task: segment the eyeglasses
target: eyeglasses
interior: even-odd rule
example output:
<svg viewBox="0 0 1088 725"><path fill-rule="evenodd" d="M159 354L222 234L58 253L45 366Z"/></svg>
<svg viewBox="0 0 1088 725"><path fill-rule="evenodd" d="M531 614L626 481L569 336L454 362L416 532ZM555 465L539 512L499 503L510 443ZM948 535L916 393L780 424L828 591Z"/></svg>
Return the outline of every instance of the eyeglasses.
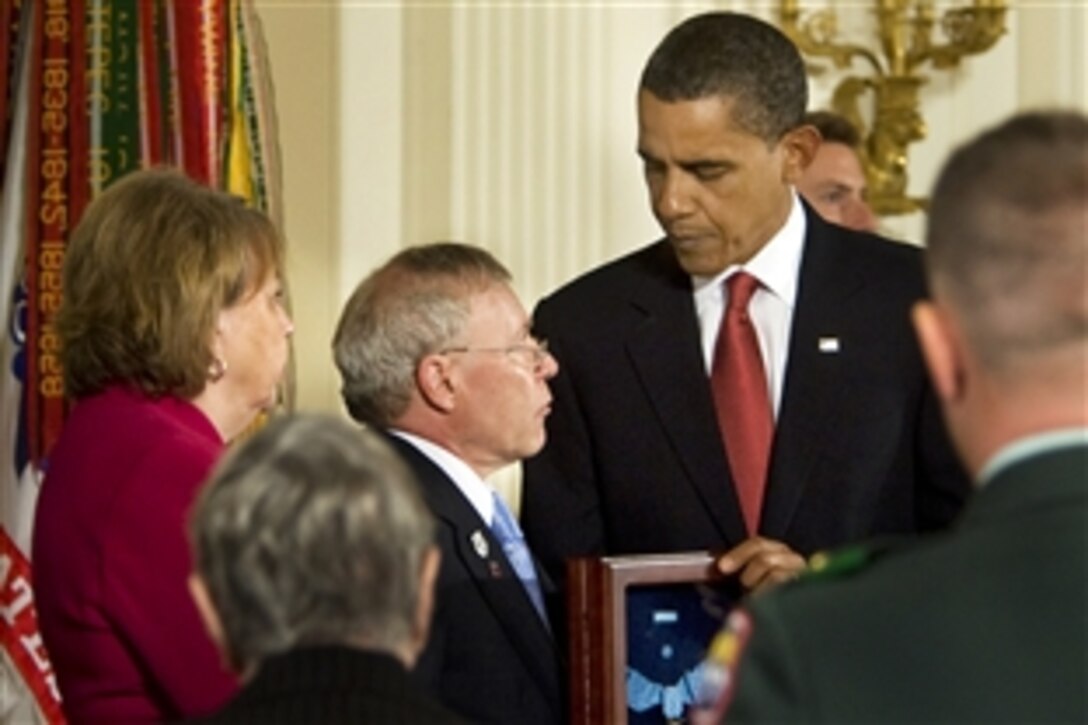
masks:
<svg viewBox="0 0 1088 725"><path fill-rule="evenodd" d="M524 366L537 371L544 365L550 354L548 342L542 339L530 338L530 342L501 347L451 347L440 350L438 354L495 353L505 354Z"/></svg>

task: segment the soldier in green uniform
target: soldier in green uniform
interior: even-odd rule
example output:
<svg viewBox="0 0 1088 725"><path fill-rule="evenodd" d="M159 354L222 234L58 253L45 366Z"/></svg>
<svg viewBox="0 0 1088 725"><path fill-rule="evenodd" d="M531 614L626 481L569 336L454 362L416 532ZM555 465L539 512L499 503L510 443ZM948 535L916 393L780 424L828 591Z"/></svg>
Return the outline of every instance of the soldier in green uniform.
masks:
<svg viewBox="0 0 1088 725"><path fill-rule="evenodd" d="M1088 722L1088 318L1088 118L1078 112L1020 114L956 151L943 170L934 192L927 238L927 266L934 300L917 304L912 317L958 453L975 478L977 491L954 529L901 545L855 548L830 556L798 581L752 601L746 609L735 611L712 647L707 673L717 702L701 716L709 722Z"/></svg>

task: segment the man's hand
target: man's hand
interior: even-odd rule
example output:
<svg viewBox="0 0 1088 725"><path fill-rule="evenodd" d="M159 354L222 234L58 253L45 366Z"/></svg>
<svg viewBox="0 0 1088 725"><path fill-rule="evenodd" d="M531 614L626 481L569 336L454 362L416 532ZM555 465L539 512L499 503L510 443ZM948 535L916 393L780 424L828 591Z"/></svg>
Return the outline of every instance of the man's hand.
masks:
<svg viewBox="0 0 1088 725"><path fill-rule="evenodd" d="M806 566L806 560L782 542L757 536L747 539L720 557L716 563L718 570L727 575L739 574L739 579L745 590L760 592L797 577Z"/></svg>

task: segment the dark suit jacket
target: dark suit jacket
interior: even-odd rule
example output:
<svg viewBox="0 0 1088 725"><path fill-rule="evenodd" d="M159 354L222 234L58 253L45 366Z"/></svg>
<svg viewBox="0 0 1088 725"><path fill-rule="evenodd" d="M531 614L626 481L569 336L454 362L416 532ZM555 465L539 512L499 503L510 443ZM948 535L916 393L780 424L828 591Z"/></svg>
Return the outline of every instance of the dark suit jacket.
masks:
<svg viewBox="0 0 1088 725"><path fill-rule="evenodd" d="M393 656L342 647L328 646L294 650L271 658L264 663L257 674L227 706L214 716L202 722L212 725L266 725L287 724L298 725L342 723L384 725L391 723L451 724L466 722L435 702Z"/></svg>
<svg viewBox="0 0 1088 725"><path fill-rule="evenodd" d="M979 491L954 529L880 555L856 572L803 581L753 601L751 638L733 681L738 684L726 722L896 722L995 723L1088 722L1088 446L1061 448L1012 465Z"/></svg>
<svg viewBox="0 0 1088 725"><path fill-rule="evenodd" d="M542 622L498 542L466 498L442 470L410 444L392 435L390 442L414 472L430 508L438 520L437 541L442 557L436 589L435 615L428 644L415 670L445 705L476 723L561 723L565 718L560 682L560 654L548 629ZM555 589L541 572L541 588Z"/></svg>
<svg viewBox="0 0 1088 725"><path fill-rule="evenodd" d="M619 554L729 548L747 537L715 417L708 376L701 351L690 278L680 267L668 243L661 241L589 273L542 301L535 312L535 331L548 340L561 368L552 384L555 398L544 451L527 462L522 519L530 545L554 576L560 575L564 557L600 553ZM788 359L759 533L785 542L802 554L880 533L909 532L946 524L959 508L968 488L966 477L951 452L927 380L909 318L909 306L925 293L918 249L830 225L809 211ZM820 351L820 339L835 336L841 346L837 355Z"/></svg>

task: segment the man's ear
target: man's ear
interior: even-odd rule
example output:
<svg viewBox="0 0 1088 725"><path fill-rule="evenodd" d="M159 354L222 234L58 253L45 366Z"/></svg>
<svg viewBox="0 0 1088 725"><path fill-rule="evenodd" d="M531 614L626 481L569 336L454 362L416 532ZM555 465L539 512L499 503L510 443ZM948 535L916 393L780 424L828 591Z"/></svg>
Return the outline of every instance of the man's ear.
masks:
<svg viewBox="0 0 1088 725"><path fill-rule="evenodd" d="M964 395L966 382L964 361L956 328L941 309L931 301L919 301L912 307L912 321L933 386L940 400L946 403L954 402Z"/></svg>
<svg viewBox="0 0 1088 725"><path fill-rule="evenodd" d="M455 400L451 366L448 357L438 354L431 354L424 357L417 366L415 375L417 387L424 402L429 406L442 412L449 412L453 407Z"/></svg>
<svg viewBox="0 0 1088 725"><path fill-rule="evenodd" d="M206 585L201 577L194 572L188 578L187 583L192 598L207 632L220 651L224 663L233 668L221 620L215 608Z"/></svg>
<svg viewBox="0 0 1088 725"><path fill-rule="evenodd" d="M812 161L821 142L820 134L815 127L805 124L789 131L783 136L779 144L784 155L783 164L783 179L786 183L795 184Z"/></svg>

